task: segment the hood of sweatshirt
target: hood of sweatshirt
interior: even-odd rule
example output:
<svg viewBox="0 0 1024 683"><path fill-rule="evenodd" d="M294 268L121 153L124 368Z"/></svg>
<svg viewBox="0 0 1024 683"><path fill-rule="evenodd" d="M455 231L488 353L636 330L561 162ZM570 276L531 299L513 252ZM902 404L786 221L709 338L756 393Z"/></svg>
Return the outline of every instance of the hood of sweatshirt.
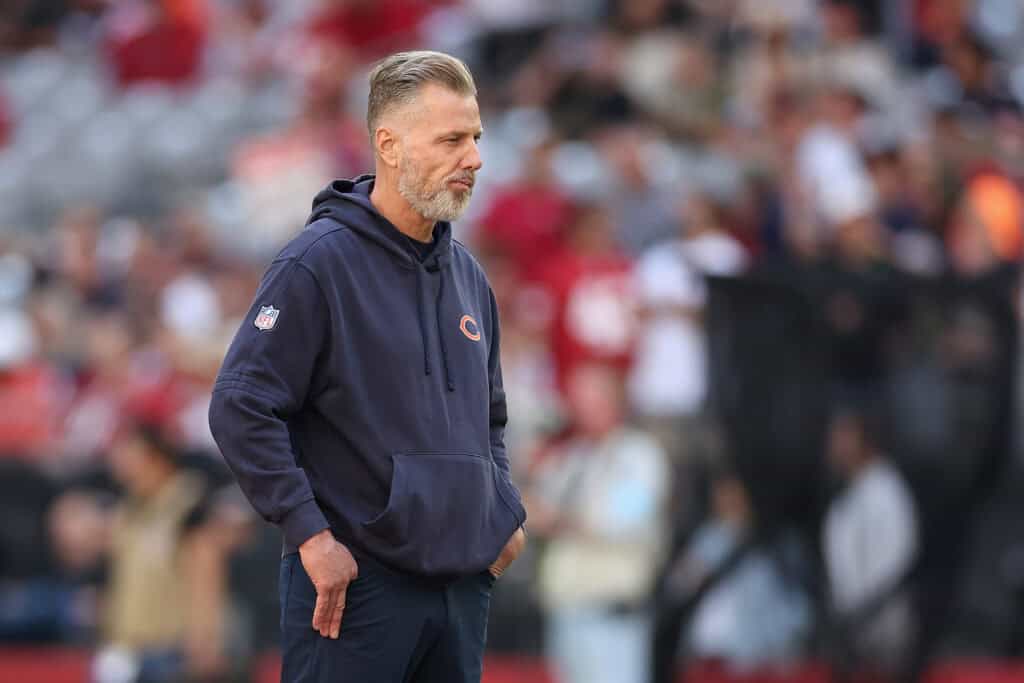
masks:
<svg viewBox="0 0 1024 683"><path fill-rule="evenodd" d="M307 226L322 218L330 218L349 227L358 234L387 252L403 267L416 270L419 308L419 322L424 351L424 373L430 375L433 371L427 325L432 323L437 328L444 377L448 391L455 391L456 387L451 375L445 331L439 319L444 295L444 277L441 277L433 310L429 310L423 294L426 290L425 279L449 266L452 258L452 228L450 222L440 221L435 224L432 247L423 260L411 239L377 211L370 199L375 180L375 175L369 174L352 179L339 179L332 182L315 196Z"/></svg>
<svg viewBox="0 0 1024 683"><path fill-rule="evenodd" d="M334 180L314 197L311 214L306 223L308 225L322 218L329 217L350 227L364 237L389 252L405 267L413 268L420 264L419 255L411 239L379 213L369 198L374 186L375 176L371 174L351 179ZM436 271L450 265L452 246L452 227L450 223L442 221L435 224L433 247L422 264L427 270Z"/></svg>

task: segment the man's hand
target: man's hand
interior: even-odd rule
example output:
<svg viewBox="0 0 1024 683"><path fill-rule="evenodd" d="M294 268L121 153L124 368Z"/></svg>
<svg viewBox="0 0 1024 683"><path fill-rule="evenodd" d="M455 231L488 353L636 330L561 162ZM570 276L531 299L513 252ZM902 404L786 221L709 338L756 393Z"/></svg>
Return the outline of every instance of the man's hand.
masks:
<svg viewBox="0 0 1024 683"><path fill-rule="evenodd" d="M511 563L520 555L526 544L526 535L524 529L520 526L513 534L504 547L498 557L489 568L490 573L496 578L500 577Z"/></svg>
<svg viewBox="0 0 1024 683"><path fill-rule="evenodd" d="M345 605L347 586L358 576L358 567L352 555L344 545L336 541L329 530L324 530L303 542L299 549L301 561L317 592L317 597L311 627L319 632L321 636L337 639L339 635L342 616Z"/></svg>

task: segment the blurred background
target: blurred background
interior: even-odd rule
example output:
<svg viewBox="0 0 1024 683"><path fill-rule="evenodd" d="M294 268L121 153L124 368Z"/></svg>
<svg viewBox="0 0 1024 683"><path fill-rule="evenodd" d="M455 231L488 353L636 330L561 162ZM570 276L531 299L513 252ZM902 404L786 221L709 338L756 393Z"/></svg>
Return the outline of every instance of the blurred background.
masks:
<svg viewBox="0 0 1024 683"><path fill-rule="evenodd" d="M1024 252L1024 2L1002 0L4 0L0 8L0 675L2 681L276 681L278 532L254 516L216 451L206 423L210 385L267 262L304 223L313 194L330 180L373 170L364 121L367 73L374 60L401 48L435 48L464 57L477 78L485 130L477 195L456 231L486 266L502 313L504 374L510 403L509 452L530 513L531 545L494 591L485 682L583 683L914 681L1011 683L1024 680L1024 447L1021 437L1018 265Z"/></svg>

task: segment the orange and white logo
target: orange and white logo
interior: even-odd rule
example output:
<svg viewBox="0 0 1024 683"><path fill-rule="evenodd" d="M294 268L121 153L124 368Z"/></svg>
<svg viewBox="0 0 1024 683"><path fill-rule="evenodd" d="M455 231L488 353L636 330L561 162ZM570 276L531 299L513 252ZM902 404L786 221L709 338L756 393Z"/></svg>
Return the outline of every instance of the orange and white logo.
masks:
<svg viewBox="0 0 1024 683"><path fill-rule="evenodd" d="M468 315L465 315L461 318L459 327L462 333L468 338L473 341L479 341L481 338L480 330L478 324L472 316Z"/></svg>

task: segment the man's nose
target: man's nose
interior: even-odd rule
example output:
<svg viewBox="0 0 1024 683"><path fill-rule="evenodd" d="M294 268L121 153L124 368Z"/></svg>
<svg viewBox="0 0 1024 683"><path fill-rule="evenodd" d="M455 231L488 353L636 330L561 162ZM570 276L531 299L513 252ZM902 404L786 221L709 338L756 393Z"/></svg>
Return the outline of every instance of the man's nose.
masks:
<svg viewBox="0 0 1024 683"><path fill-rule="evenodd" d="M479 149L478 143L475 140L470 143L471 147L469 151L462 161L461 167L476 172L481 168L483 164Z"/></svg>

